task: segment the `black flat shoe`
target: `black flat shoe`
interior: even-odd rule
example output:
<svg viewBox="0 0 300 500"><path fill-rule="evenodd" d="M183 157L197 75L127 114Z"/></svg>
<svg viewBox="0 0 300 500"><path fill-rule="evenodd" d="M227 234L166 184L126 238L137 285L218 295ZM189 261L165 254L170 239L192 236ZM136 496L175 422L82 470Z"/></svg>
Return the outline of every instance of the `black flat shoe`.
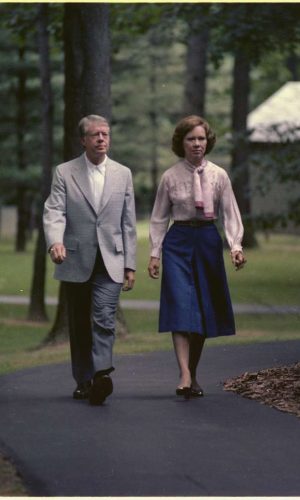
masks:
<svg viewBox="0 0 300 500"><path fill-rule="evenodd" d="M176 391L176 395L181 396L182 396L186 399L189 399L191 394L191 388L187 386L185 387L177 387Z"/></svg>
<svg viewBox="0 0 300 500"><path fill-rule="evenodd" d="M91 387L91 381L89 381L77 385L77 386L74 392L73 393L73 398L81 400L82 399L88 399Z"/></svg>
<svg viewBox="0 0 300 500"><path fill-rule="evenodd" d="M113 384L111 379L109 375L105 375L99 376L94 377L92 386L90 391L89 398L89 403L92 405L102 405L105 400L113 391Z"/></svg>
<svg viewBox="0 0 300 500"><path fill-rule="evenodd" d="M191 388L191 397L203 397L204 395L204 393L201 387L199 389L195 389Z"/></svg>

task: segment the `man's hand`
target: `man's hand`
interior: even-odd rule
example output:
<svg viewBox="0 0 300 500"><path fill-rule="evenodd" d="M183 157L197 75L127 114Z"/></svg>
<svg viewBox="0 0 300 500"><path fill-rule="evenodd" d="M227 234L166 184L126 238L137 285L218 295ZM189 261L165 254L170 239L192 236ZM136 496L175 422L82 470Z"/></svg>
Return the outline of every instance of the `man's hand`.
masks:
<svg viewBox="0 0 300 500"><path fill-rule="evenodd" d="M65 246L61 243L54 243L51 247L49 251L50 256L52 261L56 264L61 264L64 260L66 257L66 250Z"/></svg>
<svg viewBox="0 0 300 500"><path fill-rule="evenodd" d="M155 257L151 257L149 263L148 268L149 276L154 279L158 279L159 277L159 271L160 263L160 259Z"/></svg>
<svg viewBox="0 0 300 500"><path fill-rule="evenodd" d="M124 276L124 280L123 284L122 291L127 291L131 290L134 286L135 280L135 271L129 269L125 269Z"/></svg>
<svg viewBox="0 0 300 500"><path fill-rule="evenodd" d="M243 268L247 261L246 260L244 256L242 251L235 251L231 253L231 256L232 262L236 270Z"/></svg>

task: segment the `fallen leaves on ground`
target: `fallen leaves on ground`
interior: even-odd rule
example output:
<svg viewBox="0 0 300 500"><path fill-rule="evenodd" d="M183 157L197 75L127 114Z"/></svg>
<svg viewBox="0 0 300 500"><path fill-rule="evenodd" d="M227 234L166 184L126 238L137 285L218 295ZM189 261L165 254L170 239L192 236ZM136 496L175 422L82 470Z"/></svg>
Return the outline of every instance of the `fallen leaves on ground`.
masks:
<svg viewBox="0 0 300 500"><path fill-rule="evenodd" d="M244 397L253 399L282 411L290 413L300 417L300 362L291 365L272 368L262 370L252 373L247 372L240 376L228 380L224 382L224 389L228 391L232 391Z"/></svg>
<svg viewBox="0 0 300 500"><path fill-rule="evenodd" d="M18 473L16 468L10 460L4 456L0 454L0 496L28 496L28 492L27 489L23 483L22 479Z"/></svg>

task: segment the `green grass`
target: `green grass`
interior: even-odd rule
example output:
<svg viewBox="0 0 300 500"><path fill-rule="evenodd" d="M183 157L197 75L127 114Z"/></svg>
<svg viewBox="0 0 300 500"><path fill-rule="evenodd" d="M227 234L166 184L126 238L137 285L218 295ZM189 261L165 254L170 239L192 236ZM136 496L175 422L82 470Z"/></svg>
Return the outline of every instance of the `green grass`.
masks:
<svg viewBox="0 0 300 500"><path fill-rule="evenodd" d="M293 235L278 235L274 234L267 240L262 236L258 237L259 245L257 249L247 251L246 255L248 262L243 270L236 272L231 265L228 250L224 252L229 284L233 302L238 303L253 303L271 305L295 305L300 303L300 253L299 249L300 237ZM26 296L30 295L31 278L33 258L33 241L29 246L27 252L23 254L16 254L13 250L13 242L0 242L1 273L0 282L0 294ZM134 290L122 294L123 299L138 299L159 300L159 280L153 280L148 277L147 267L149 258L148 223L144 222L138 222L138 248L136 282ZM57 297L58 282L52 278L53 266L48 259L47 268L46 295Z"/></svg>
<svg viewBox="0 0 300 500"><path fill-rule="evenodd" d="M0 343L1 347L0 356L0 374L11 372L23 368L66 361L70 359L69 347L68 342L40 348L50 328L55 312L54 306L48 308L51 321L42 324L25 322L27 308L23 306L0 305ZM223 337L207 340L207 347L218 345L290 340L295 339L300 339L300 315L236 315L237 336ZM158 311L132 310L124 310L129 333L125 339L121 338L116 338L115 349L115 354L133 354L172 349L172 341L169 333L157 334Z"/></svg>
<svg viewBox="0 0 300 500"><path fill-rule="evenodd" d="M268 241L259 235L259 248L247 252L248 263L242 271L235 272L229 260L228 251L224 253L232 298L235 303L252 303L272 305L281 304L300 305L300 276L299 237L293 236L271 235ZM26 322L27 306L0 304L0 373L7 373L21 368L70 360L68 343L40 348L51 326L55 312L55 307L48 307L49 321L43 324ZM237 335L232 337L222 337L208 341L207 346L242 343L286 340L300 338L300 315L236 315ZM129 328L129 335L124 339L117 339L115 346L115 354L128 354L173 349L170 334L157 334L158 311L124 310L125 317ZM29 295L33 256L33 241L25 254L14 254L12 242L0 242L1 273L0 284L0 294L11 295ZM159 300L159 281L148 278L147 268L149 251L147 223L138 223L139 242L138 247L138 266L136 288L131 292L121 294L123 299L142 299ZM47 272L47 295L56 296L58 283L52 279L53 267L49 261Z"/></svg>
<svg viewBox="0 0 300 500"><path fill-rule="evenodd" d="M250 343L254 341L266 342L271 341L282 341L296 339L300 339L300 315L236 315L236 328L237 332L236 336L220 337L208 340L206 346L233 344ZM126 319L129 329L129 334L125 341L116 342L116 352L121 354L134 352L135 353L159 350L167 350L172 349L172 342L170 333L157 334L158 312L125 310Z"/></svg>
<svg viewBox="0 0 300 500"><path fill-rule="evenodd" d="M29 296L30 294L32 270L33 266L33 259L34 243L33 241L29 243L28 248L25 253L16 253L14 250L14 243L11 241L0 242L1 273L0 280L0 295L8 295ZM47 261L47 279L46 277L47 287L46 294L52 296L57 296L58 282L52 279L53 266L48 258Z"/></svg>
<svg viewBox="0 0 300 500"><path fill-rule="evenodd" d="M293 236L273 235L266 241L261 235L259 238L259 249L245 251L248 262L242 271L236 272L228 262L227 269L229 283L233 302L238 303L251 303L271 305L300 305L300 236Z"/></svg>

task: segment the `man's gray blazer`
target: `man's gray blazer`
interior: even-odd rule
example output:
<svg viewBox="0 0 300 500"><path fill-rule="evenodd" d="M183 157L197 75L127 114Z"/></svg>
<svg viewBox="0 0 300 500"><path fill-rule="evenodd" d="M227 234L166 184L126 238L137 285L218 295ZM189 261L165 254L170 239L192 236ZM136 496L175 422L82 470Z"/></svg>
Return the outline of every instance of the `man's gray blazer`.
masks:
<svg viewBox="0 0 300 500"><path fill-rule="evenodd" d="M136 226L134 195L131 172L128 168L108 158L106 164L105 182L100 207L94 206L92 193L90 187L85 157L82 155L74 160L62 164L57 167L53 179L51 193L45 203L44 210L44 230L48 249L55 243L64 243L67 255L62 264L56 265L54 277L59 280L71 282L84 282L88 280L92 273L98 247L99 245L105 266L112 280L119 283L124 282L124 268L135 270L136 238Z"/></svg>

